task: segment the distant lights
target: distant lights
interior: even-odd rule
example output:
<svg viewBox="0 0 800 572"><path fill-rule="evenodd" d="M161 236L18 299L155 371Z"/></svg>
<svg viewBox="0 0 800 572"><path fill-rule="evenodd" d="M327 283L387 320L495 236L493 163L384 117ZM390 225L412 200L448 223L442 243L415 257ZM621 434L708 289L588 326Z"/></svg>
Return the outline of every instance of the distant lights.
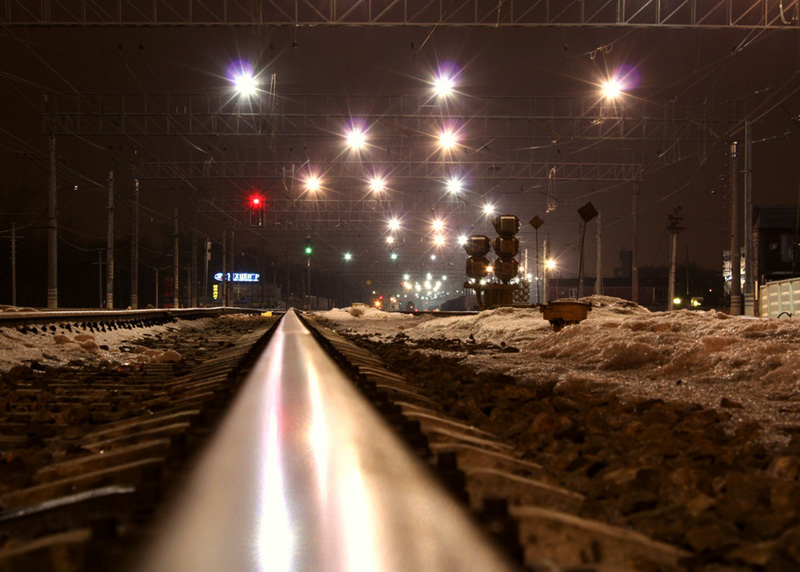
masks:
<svg viewBox="0 0 800 572"><path fill-rule="evenodd" d="M468 238L467 236L462 234L458 236L457 240L457 244L462 247L467 244Z"/></svg>
<svg viewBox="0 0 800 572"><path fill-rule="evenodd" d="M491 204L487 203L483 206L483 213L490 216L494 214L495 212L495 206Z"/></svg>
<svg viewBox="0 0 800 572"><path fill-rule="evenodd" d="M445 243L445 237L442 235L435 235L433 241L435 246L443 246Z"/></svg>
<svg viewBox="0 0 800 572"><path fill-rule="evenodd" d="M432 226L433 231L438 233L439 232L443 231L445 227L444 223L445 222L441 219L438 218L433 220L431 224Z"/></svg>
<svg viewBox="0 0 800 572"><path fill-rule="evenodd" d="M386 240L387 244L393 244L395 241L395 237L391 235L390 235L388 236L387 236L385 240Z"/></svg>
<svg viewBox="0 0 800 572"><path fill-rule="evenodd" d="M389 229L392 231L396 231L400 229L401 224L399 219L395 217L392 217L388 222Z"/></svg>
<svg viewBox="0 0 800 572"><path fill-rule="evenodd" d="M345 252L347 253L344 253L343 257L345 261L351 261L352 259L352 254L349 252Z"/></svg>

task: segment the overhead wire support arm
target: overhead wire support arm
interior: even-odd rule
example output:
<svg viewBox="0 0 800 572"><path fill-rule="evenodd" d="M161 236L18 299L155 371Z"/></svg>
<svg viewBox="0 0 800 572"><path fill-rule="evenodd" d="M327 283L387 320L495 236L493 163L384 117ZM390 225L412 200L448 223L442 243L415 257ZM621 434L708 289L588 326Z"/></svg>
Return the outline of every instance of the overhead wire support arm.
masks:
<svg viewBox="0 0 800 572"><path fill-rule="evenodd" d="M36 3L25 0L0 0L0 26L11 27L272 27L415 27L428 28L464 27L483 28L518 27L598 27L785 29L798 29L798 0L647 0L634 2L627 0L508 0L498 3L481 0L464 0L455 4L447 0L437 0L421 3L414 0L356 0L352 2L330 2L325 10L306 0L263 0L259 2L186 0L180 4L161 0L119 0L111 7L102 0L42 0Z"/></svg>

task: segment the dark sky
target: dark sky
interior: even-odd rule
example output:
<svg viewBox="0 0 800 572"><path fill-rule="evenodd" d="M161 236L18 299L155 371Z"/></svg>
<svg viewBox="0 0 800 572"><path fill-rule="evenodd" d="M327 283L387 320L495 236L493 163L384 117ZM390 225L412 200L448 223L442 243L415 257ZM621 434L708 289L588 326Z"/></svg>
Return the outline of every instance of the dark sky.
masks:
<svg viewBox="0 0 800 572"><path fill-rule="evenodd" d="M536 158L544 162L569 154L576 162L589 151L614 156L623 151L641 159L644 168L640 208L640 266L665 266L668 256L667 215L681 205L686 229L679 237L682 259L688 245L691 261L710 268L719 268L723 249L729 247L729 135L706 128L701 140L696 126L733 109L732 122L753 119L753 192L755 205L794 204L797 197L800 99L800 37L796 31L609 29L324 28L296 29L0 29L0 227L6 238L12 222L24 228L31 246L46 211L47 141L42 129L42 95L50 93L229 93L226 69L236 59L248 60L267 77L274 72L279 98L298 100L316 94L426 97L432 75L445 62L460 70L458 95L447 103L452 114L469 113L489 97L594 97L599 79L624 65L634 69L638 80L619 105L654 113L668 102L707 102L707 115L699 115L692 125L675 123L666 131L653 121L650 130L662 129L661 141L621 140L563 140L557 150L544 148ZM562 255L564 275L577 273L578 207L590 200L602 213L605 275L618 265L618 251L632 248L631 182L559 181L557 172L554 180L473 179L450 228L494 234L478 209L487 199L523 219L522 244L533 255L533 231L526 223L534 214L546 219L539 238L549 237L553 252ZM105 180L110 169L116 172L119 197L116 226L121 237L129 230L130 162L134 152L159 154L163 148L232 148L265 144L253 138L119 137L105 138L58 137L61 239L88 251L105 246ZM334 266L344 250L357 253L358 263L340 271L385 276L401 268L388 265L384 226L351 232L311 228L261 234L245 229L237 234L241 249L259 248L262 242L273 257L283 256L310 232ZM190 218L189 200L199 181L172 180L142 183L142 230L150 265L168 264L173 210L178 207L184 231ZM306 141L306 159L313 165L318 145L334 145L333 138L304 137L294 121L280 123L273 154L288 165L304 162L297 141ZM251 189L281 186L272 172L261 178L205 182L203 192L234 201L244 200ZM432 251L425 240L427 222L418 214L406 221L406 264L422 269L419 259ZM475 150L496 145L477 120L465 126L466 148L456 162L467 173ZM441 204L441 181L396 183L396 195ZM455 246L440 255L441 270L462 281L464 252ZM201 233L217 241L231 217L205 212L200 218ZM330 196L363 198L363 183L354 173L351 182L340 178ZM363 111L344 98L334 98L328 109L381 115L380 106ZM546 215L548 192L557 195L558 208ZM587 245L587 265L594 269L594 238ZM10 242L3 240L0 256L7 265ZM375 155L362 157L361 167L368 169ZM275 191L298 193L297 185ZM400 134L388 145L404 145Z"/></svg>

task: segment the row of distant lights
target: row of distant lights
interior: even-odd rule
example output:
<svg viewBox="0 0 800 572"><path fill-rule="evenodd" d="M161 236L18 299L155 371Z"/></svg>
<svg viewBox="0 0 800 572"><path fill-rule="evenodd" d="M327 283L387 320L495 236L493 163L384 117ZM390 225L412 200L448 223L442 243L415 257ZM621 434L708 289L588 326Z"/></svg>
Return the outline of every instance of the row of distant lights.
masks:
<svg viewBox="0 0 800 572"><path fill-rule="evenodd" d="M249 98L257 95L259 90L257 78L248 66L239 63L239 69L233 73L233 82L238 95ZM456 85L454 74L440 72L431 83L434 96L440 99L448 98L455 93ZM368 133L363 129L353 125L344 135L347 145L352 152L359 152L368 146ZM623 94L624 82L617 77L612 77L600 83L602 97L609 100L615 100ZM444 126L436 138L442 152L449 152L456 148L459 143L458 133L450 128ZM434 233L433 245L437 247L445 246L446 242L444 235L444 222L440 219L434 219L431 224ZM369 191L377 195L383 193L388 187L386 179L380 175L373 175L368 182ZM304 181L305 190L313 194L323 190L323 181L319 176L311 174ZM445 182L446 192L457 196L463 190L464 182L462 178L452 176ZM388 222L390 232L395 233L401 229L401 221L394 216ZM486 203L482 208L484 215L493 216L496 211L494 204ZM386 237L387 244L392 245L396 239L393 233ZM457 243L463 246L467 240L466 236L462 235L457 238ZM352 254L347 252L344 256L346 261L352 260ZM392 258L397 259L396 253L392 252ZM435 260L435 254L430 257Z"/></svg>
<svg viewBox="0 0 800 572"><path fill-rule="evenodd" d="M248 98L256 96L259 91L259 83L251 68L246 64L239 62L232 75L232 80L237 94L241 97ZM432 92L436 98L442 99L452 96L456 91L456 80L453 73L440 72L431 83L432 87ZM369 137L366 130L358 126L351 126L344 134L347 147L353 152L359 152L367 148ZM454 129L445 125L437 136L439 148L445 153L453 150L459 145L459 133ZM385 192L388 187L386 177L375 173L367 182L369 191L376 195ZM317 174L310 174L303 181L304 189L310 193L315 193L323 189L324 181ZM446 192L457 196L464 188L464 179L453 174L445 183ZM486 205L483 209L493 212L493 205Z"/></svg>

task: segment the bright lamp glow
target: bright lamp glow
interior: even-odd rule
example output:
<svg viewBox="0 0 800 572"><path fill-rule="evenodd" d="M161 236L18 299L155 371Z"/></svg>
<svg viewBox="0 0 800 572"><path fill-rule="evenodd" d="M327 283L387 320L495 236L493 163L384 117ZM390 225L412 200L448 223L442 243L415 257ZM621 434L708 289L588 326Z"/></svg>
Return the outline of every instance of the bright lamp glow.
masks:
<svg viewBox="0 0 800 572"><path fill-rule="evenodd" d="M395 231L399 230L400 226L400 221L398 218L394 217L389 220L388 224L389 228L391 231Z"/></svg>
<svg viewBox="0 0 800 572"><path fill-rule="evenodd" d="M434 245L439 246L443 246L445 243L445 239L443 235L436 235L434 238Z"/></svg>
<svg viewBox="0 0 800 572"><path fill-rule="evenodd" d="M440 98L447 97L452 95L455 87L455 82L452 77L445 75L438 75L433 82L433 90L435 95Z"/></svg>
<svg viewBox="0 0 800 572"><path fill-rule="evenodd" d="M447 191L452 194L458 194L462 189L462 181L456 177L452 177L446 181L446 185Z"/></svg>
<svg viewBox="0 0 800 572"><path fill-rule="evenodd" d="M349 261L352 260L352 255L350 252L346 252L345 254L344 252L344 259L345 261Z"/></svg>
<svg viewBox="0 0 800 572"><path fill-rule="evenodd" d="M395 240L394 236L390 236L392 235L386 237L386 242L389 244L393 244Z"/></svg>
<svg viewBox="0 0 800 572"><path fill-rule="evenodd" d="M545 269L547 270L551 270L555 268L556 266L555 260L551 259L549 259L545 261Z"/></svg>
<svg viewBox="0 0 800 572"><path fill-rule="evenodd" d="M459 246L463 246L467 244L468 238L466 235L459 235L457 242Z"/></svg>
<svg viewBox="0 0 800 572"><path fill-rule="evenodd" d="M370 191L374 193L379 193L385 190L386 186L385 182L383 178L378 176L375 176L370 180L369 185Z"/></svg>
<svg viewBox="0 0 800 572"><path fill-rule="evenodd" d="M437 232L441 232L444 228L444 222L440 219L434 219L432 222L432 227L433 231Z"/></svg>
<svg viewBox="0 0 800 572"><path fill-rule="evenodd" d="M452 130L444 127L437 137L439 145L441 149L446 151L454 149L458 143L458 138L456 133Z"/></svg>
<svg viewBox="0 0 800 572"><path fill-rule="evenodd" d="M348 131L345 135L348 146L353 150L357 151L365 147L367 139L366 133L361 129L357 127L353 127L352 129Z"/></svg>
<svg viewBox="0 0 800 572"><path fill-rule="evenodd" d="M490 215L494 214L495 210L495 209L494 205L488 203L484 205L483 210L483 211L485 215Z"/></svg>
<svg viewBox="0 0 800 572"><path fill-rule="evenodd" d="M234 86L238 96L249 97L256 95L258 91L258 81L249 70L242 70L234 76L233 79Z"/></svg>
<svg viewBox="0 0 800 572"><path fill-rule="evenodd" d="M607 99L615 99L619 97L623 94L621 82L615 78L611 78L601 83L601 91L603 96Z"/></svg>
<svg viewBox="0 0 800 572"><path fill-rule="evenodd" d="M314 192L318 191L321 187L321 181L317 176L311 175L305 181L305 188L310 192Z"/></svg>

